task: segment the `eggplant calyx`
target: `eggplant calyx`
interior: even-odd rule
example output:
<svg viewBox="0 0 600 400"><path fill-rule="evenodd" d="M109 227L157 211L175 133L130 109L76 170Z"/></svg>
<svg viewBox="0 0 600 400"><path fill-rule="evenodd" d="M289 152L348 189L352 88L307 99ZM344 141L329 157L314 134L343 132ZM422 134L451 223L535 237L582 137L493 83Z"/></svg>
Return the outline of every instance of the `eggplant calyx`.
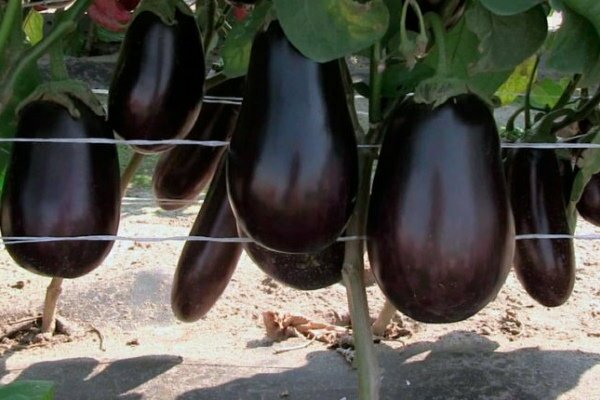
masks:
<svg viewBox="0 0 600 400"><path fill-rule="evenodd" d="M105 112L103 106L97 98L82 81L70 80L54 81L41 84L26 98L20 103L17 109L18 116L26 105L34 101L49 101L60 105L67 109L73 118L80 118L80 113L77 106L72 99L77 99L87 106L97 115L101 117L105 117Z"/></svg>
<svg viewBox="0 0 600 400"><path fill-rule="evenodd" d="M176 15L176 10L190 17L194 17L193 13L187 4L182 0L143 0L135 12L133 18L134 19L140 14L144 12L149 12L154 14L159 17L164 24L170 26L177 24Z"/></svg>

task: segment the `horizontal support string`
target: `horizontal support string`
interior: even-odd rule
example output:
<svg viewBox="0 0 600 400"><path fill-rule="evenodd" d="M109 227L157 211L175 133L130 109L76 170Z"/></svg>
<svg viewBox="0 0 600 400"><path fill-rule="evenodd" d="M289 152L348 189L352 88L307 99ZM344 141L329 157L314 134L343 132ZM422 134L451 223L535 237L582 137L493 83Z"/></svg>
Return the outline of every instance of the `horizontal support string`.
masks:
<svg viewBox="0 0 600 400"><path fill-rule="evenodd" d="M0 143L9 142L36 143L55 143L78 144L111 144L134 145L198 145L210 147L221 147L229 145L229 141L208 141L184 139L146 140L133 140L117 139L95 138L0 138ZM543 149L600 149L600 144L590 143L502 143L501 148L520 148ZM358 144L357 148L371 148L375 149L381 147L381 145L375 144Z"/></svg>
<svg viewBox="0 0 600 400"><path fill-rule="evenodd" d="M176 236L154 237L107 235L85 235L83 236L44 236L40 237L36 236L8 236L1 238L5 244L19 244L49 242L70 241L120 241L143 242L181 242L194 241L224 243L255 243L251 238L196 236ZM579 235L557 234L525 234L523 235L516 235L515 240L562 240L566 239L585 240L600 240L600 234L583 234ZM345 236L337 239L336 242L360 241L369 239L364 236Z"/></svg>
<svg viewBox="0 0 600 400"><path fill-rule="evenodd" d="M190 236L143 237L112 235L85 235L83 236L9 236L2 237L4 244L20 244L50 242L71 241L120 241L143 242L165 242L172 241L176 242L183 241L196 241L205 242L228 243L255 243L251 238L230 237ZM340 242L360 240L365 240L367 237L359 236L348 236L344 237L340 237L335 241Z"/></svg>

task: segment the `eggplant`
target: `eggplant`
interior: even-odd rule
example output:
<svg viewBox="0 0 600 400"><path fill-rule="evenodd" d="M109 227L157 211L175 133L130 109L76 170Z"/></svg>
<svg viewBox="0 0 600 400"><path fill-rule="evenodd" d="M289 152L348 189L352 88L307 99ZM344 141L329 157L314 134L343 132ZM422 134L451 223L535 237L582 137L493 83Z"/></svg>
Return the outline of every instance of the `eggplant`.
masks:
<svg viewBox="0 0 600 400"><path fill-rule="evenodd" d="M237 125L232 137L228 154L228 191L233 210L242 230L252 239L270 250L291 253L315 253L332 244L344 230L355 205L358 185L358 166L357 145L346 100L339 62L317 63L303 56L286 38L278 22L274 20L267 30L256 35L252 48L244 99Z"/></svg>
<svg viewBox="0 0 600 400"><path fill-rule="evenodd" d="M196 321L207 314L226 288L235 270L242 251L242 245L238 243L228 243L201 241L188 241L184 246L180 256L174 277L171 295L171 304L173 312L178 319L185 322L191 322ZM237 229L236 222L227 197L224 157L223 157L210 185L208 192L190 232L190 236L202 236L222 238L237 237Z"/></svg>
<svg viewBox="0 0 600 400"><path fill-rule="evenodd" d="M549 149L515 149L510 158L509 179L510 195L517 234L570 234L563 188L556 153ZM573 289L575 277L575 259L572 239L527 239L517 241L514 264L517 277L531 297L544 306L553 307L563 304L569 297Z"/></svg>
<svg viewBox="0 0 600 400"><path fill-rule="evenodd" d="M598 173L593 175L586 185L579 201L576 206L579 213L585 220L596 226L600 226L600 173Z"/></svg>
<svg viewBox="0 0 600 400"><path fill-rule="evenodd" d="M162 154L154 170L152 185L155 197L160 207L166 210L174 210L182 208L192 203L210 180L225 149L224 147L212 147L200 145L181 145ZM205 103L194 126L186 138L190 140L205 141L224 141L229 139L235 127L239 113L240 106L234 104L212 103ZM242 97L244 78L237 78L226 81L205 93L211 96L234 97Z"/></svg>
<svg viewBox="0 0 600 400"><path fill-rule="evenodd" d="M376 279L383 292L396 308L415 320L431 323L444 323L460 321L469 318L494 299L507 277L514 251L514 229L500 155L499 139L494 119L486 104L474 94L464 94L452 98L437 108L408 99L394 110L384 128L384 138L371 192L367 226L369 259Z"/></svg>
<svg viewBox="0 0 600 400"><path fill-rule="evenodd" d="M577 172L573 167L571 159L562 158L558 158L559 168L559 173L561 180L561 186L563 190L563 194L565 205L569 205L572 188Z"/></svg>
<svg viewBox="0 0 600 400"><path fill-rule="evenodd" d="M174 25L168 25L157 15L150 11L142 11L134 17L127 30L124 38L110 86L108 105L109 122L118 135L127 140L163 140L180 138L188 134L197 118L201 107L205 74L205 61L199 30L192 14L188 14L176 9ZM135 151L151 153L163 151L173 146L165 144L153 144L151 145L133 145Z"/></svg>
<svg viewBox="0 0 600 400"><path fill-rule="evenodd" d="M260 269L269 276L279 282L298 290L314 290L327 287L340 281L344 259L345 249L345 242L335 242L318 253L296 254L276 252L267 249L255 243L244 243L244 249L249 256Z"/></svg>
<svg viewBox="0 0 600 400"><path fill-rule="evenodd" d="M2 192L0 226L3 237L47 237L105 235L116 235L120 217L120 177L117 150L114 144L16 142L13 145ZM46 276L65 278L76 278L88 273L100 265L111 249L113 241L90 240L72 241L59 240L33 243L5 243L8 254L22 267L31 272ZM46 139L51 138L84 139L113 139L113 133L103 117L97 115L83 102L72 98L72 103L80 115L75 119L65 106L54 101L38 100L28 103L22 110L19 116L16 138Z"/></svg>

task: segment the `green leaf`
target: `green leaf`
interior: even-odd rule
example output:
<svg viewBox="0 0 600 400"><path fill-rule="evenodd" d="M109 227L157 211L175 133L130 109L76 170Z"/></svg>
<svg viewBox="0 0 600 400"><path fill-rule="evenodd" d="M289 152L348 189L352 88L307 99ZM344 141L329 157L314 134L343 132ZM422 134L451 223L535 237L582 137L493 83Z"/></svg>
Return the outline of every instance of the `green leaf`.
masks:
<svg viewBox="0 0 600 400"><path fill-rule="evenodd" d="M464 80L471 91L485 98L490 98L510 75L513 69L511 68L504 71L492 72L487 72L473 71L471 66L477 62L481 56L478 50L479 45L479 41L476 35L467 28L464 17L450 30L446 36L446 41L448 69L449 76ZM424 62L431 68L435 70L437 66L438 55L437 46L433 46Z"/></svg>
<svg viewBox="0 0 600 400"><path fill-rule="evenodd" d="M33 9L31 9L28 13L23 23L23 30L29 43L32 45L34 45L43 39L43 34L44 20L42 15L38 12Z"/></svg>
<svg viewBox="0 0 600 400"><path fill-rule="evenodd" d="M0 387L0 399L5 400L52 400L54 397L54 383L47 381L21 380L23 381L17 381Z"/></svg>
<svg viewBox="0 0 600 400"><path fill-rule="evenodd" d="M263 25L270 10L271 6L269 2L262 1L254 10L242 23L235 24L225 40L221 53L223 60L223 73L227 76L231 78L237 77L245 75L248 68L253 40L255 35Z"/></svg>
<svg viewBox="0 0 600 400"><path fill-rule="evenodd" d="M359 3L352 0L274 0L277 16L287 37L298 50L307 57L319 62L327 62L364 49L381 39L388 29L389 15L388 9L382 0L372 0L366 3Z"/></svg>
<svg viewBox="0 0 600 400"><path fill-rule="evenodd" d="M528 10L539 4L544 2L546 0L479 0L482 5L494 14L504 16L508 16L518 14Z"/></svg>
<svg viewBox="0 0 600 400"><path fill-rule="evenodd" d="M580 15L587 19L594 27L598 35L600 35L600 2L597 0L562 0L563 6L576 12Z"/></svg>
<svg viewBox="0 0 600 400"><path fill-rule="evenodd" d="M548 30L547 21L543 6L539 5L523 13L510 16L500 16L496 15L477 3L467 11L465 16L468 28L477 35L480 41L480 51L482 55L474 67L476 71L485 72L500 71L512 69L534 54L544 43Z"/></svg>
<svg viewBox="0 0 600 400"><path fill-rule="evenodd" d="M530 102L535 107L543 108L548 107L552 108L554 106L561 96L569 82L569 79L562 79L559 81L548 79L544 79L533 86L530 96Z"/></svg>
<svg viewBox="0 0 600 400"><path fill-rule="evenodd" d="M419 63L411 70L402 64L396 64L388 65L385 70L383 75L382 92L384 97L394 98L414 91L418 84L425 79L432 77L435 70L428 65L423 63Z"/></svg>
<svg viewBox="0 0 600 400"><path fill-rule="evenodd" d="M559 30L552 34L552 39L550 47L547 54L546 63L547 67L558 72L569 74L583 74L582 80L579 85L593 86L600 81L598 66L600 62L600 38L596 32L593 25L585 18L572 10L565 8L562 13L563 17L563 21Z"/></svg>
<svg viewBox="0 0 600 400"><path fill-rule="evenodd" d="M502 105L506 105L512 103L521 94L525 92L535 63L535 58L531 57L524 62L515 69L507 80L501 86L496 93L496 95L500 100Z"/></svg>

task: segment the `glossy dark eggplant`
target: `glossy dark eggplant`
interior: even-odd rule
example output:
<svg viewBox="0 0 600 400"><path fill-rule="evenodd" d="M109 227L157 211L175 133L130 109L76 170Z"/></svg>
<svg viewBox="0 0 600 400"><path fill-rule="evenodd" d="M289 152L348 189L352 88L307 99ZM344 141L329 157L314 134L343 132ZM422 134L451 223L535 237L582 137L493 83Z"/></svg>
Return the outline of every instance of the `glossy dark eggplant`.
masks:
<svg viewBox="0 0 600 400"><path fill-rule="evenodd" d="M532 234L570 234L558 161L554 151L535 149L517 149L510 155L509 180L510 194L517 235ZM517 241L514 265L517 276L530 296L543 305L550 307L559 306L569 298L573 288L575 277L575 259L572 239L528 239Z"/></svg>
<svg viewBox="0 0 600 400"><path fill-rule="evenodd" d="M224 151L226 147L213 147L198 145L181 145L162 154L154 170L152 185L155 197L160 207L166 210L174 210L182 208L193 202L210 180ZM224 141L229 139L235 127L239 113L240 106L234 104L212 103L204 103L196 123L185 139L200 141ZM208 91L206 96L235 97L242 97L244 78L238 78L229 80Z"/></svg>
<svg viewBox="0 0 600 400"><path fill-rule="evenodd" d="M600 173L598 173L593 175L585 187L581 197L577 204L577 210L584 219L596 226L600 226Z"/></svg>
<svg viewBox="0 0 600 400"><path fill-rule="evenodd" d="M344 259L345 247L344 242L336 242L319 252L312 254L294 254L271 251L254 243L245 243L244 248L246 252L259 268L269 276L279 282L299 290L313 290L327 287L340 281Z"/></svg>
<svg viewBox="0 0 600 400"><path fill-rule="evenodd" d="M291 253L314 253L332 244L345 228L356 202L358 170L357 148L338 62L317 63L301 55L286 38L277 21L271 23L267 31L257 34L253 45L244 99L237 126L232 138L228 155L228 188L230 201L242 230L262 246L272 250Z"/></svg>
<svg viewBox="0 0 600 400"><path fill-rule="evenodd" d="M472 316L493 300L504 283L510 268L514 247L514 229L500 156L499 140L494 119L486 105L475 95L461 95L432 110L431 105L417 104L409 99L394 112L385 129L385 135L373 184L368 215L368 253L376 280L386 296L399 310L415 320L432 323L456 322Z"/></svg>
<svg viewBox="0 0 600 400"><path fill-rule="evenodd" d="M174 278L171 294L171 304L173 312L178 319L185 322L193 322L204 316L213 306L226 288L237 265L243 246L239 243L225 243L202 241L188 241L184 246L180 256ZM236 222L227 197L224 157L210 185L206 197L190 232L190 236L206 236L220 238L238 237Z"/></svg>
<svg viewBox="0 0 600 400"><path fill-rule="evenodd" d="M126 32L110 87L108 106L109 122L118 135L128 140L163 140L181 138L189 133L197 117L201 106L205 73L205 61L199 31L193 16L185 14L178 10L175 14L176 24L167 26L156 14L149 11L142 11L133 19ZM173 146L162 144L132 146L139 152L157 152L165 150Z"/></svg>
<svg viewBox="0 0 600 400"><path fill-rule="evenodd" d="M117 151L115 144L47 143L17 142L13 146L2 193L1 214L1 230L4 237L26 236L43 237L99 235L115 235L119 224L120 208L120 181ZM90 272L104 260L113 245L113 241L53 241L33 243L12 244L6 243L7 252L22 267L32 272L47 276L66 278L76 278ZM72 100L80 114L80 118L74 119L65 107L51 101L35 101L28 104L20 113L16 138L53 138L86 139L90 138L113 139L113 133L106 122L80 101Z"/></svg>

